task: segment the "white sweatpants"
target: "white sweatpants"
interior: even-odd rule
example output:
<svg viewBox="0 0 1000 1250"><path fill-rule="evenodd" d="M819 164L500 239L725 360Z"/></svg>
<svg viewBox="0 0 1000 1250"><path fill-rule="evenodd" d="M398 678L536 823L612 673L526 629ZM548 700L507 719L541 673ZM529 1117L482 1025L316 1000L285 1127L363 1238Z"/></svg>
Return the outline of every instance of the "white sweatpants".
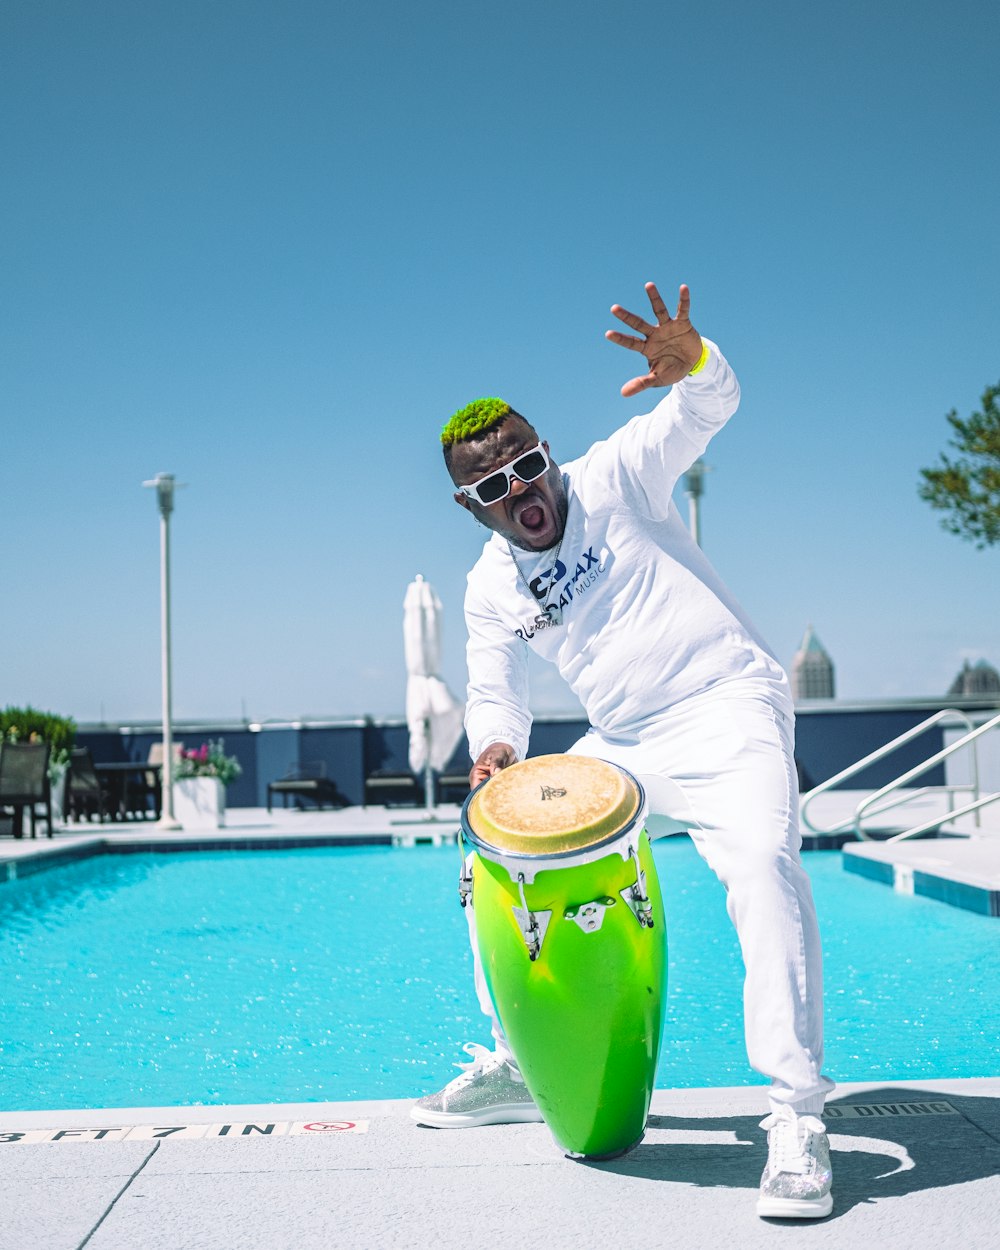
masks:
<svg viewBox="0 0 1000 1250"><path fill-rule="evenodd" d="M801 863L797 783L793 758L792 717L782 700L749 683L732 683L673 707L661 720L630 738L607 738L592 730L570 748L570 752L606 759L637 775L647 789L650 811L686 823L697 849L727 889L727 910L736 928L745 965L744 1004L746 1047L751 1066L771 1080L771 1108L790 1103L798 1114L820 1114L833 1082L822 1075L823 1039L821 946L810 883ZM479 959L473 907L468 908L478 998L483 1011L491 1018L498 1051L512 1057L496 1017ZM651 837L657 834L655 815L646 825Z"/></svg>

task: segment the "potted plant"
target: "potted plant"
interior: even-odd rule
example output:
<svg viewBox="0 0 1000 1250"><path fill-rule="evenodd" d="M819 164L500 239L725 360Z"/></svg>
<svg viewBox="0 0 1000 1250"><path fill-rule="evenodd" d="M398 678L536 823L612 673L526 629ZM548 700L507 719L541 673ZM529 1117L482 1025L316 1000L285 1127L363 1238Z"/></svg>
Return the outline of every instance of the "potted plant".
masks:
<svg viewBox="0 0 1000 1250"><path fill-rule="evenodd" d="M172 796L175 817L185 830L192 830L223 827L225 823L225 787L242 773L237 757L225 755L223 739L205 742L198 748L181 751L173 772Z"/></svg>

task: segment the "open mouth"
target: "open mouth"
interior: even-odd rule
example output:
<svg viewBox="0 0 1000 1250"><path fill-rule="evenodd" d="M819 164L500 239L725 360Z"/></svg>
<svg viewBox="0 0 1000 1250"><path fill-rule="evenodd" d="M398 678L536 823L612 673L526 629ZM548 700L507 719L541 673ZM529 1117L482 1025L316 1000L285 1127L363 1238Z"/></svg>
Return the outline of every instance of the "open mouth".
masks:
<svg viewBox="0 0 1000 1250"><path fill-rule="evenodd" d="M545 523L545 509L537 503L533 503L521 508L516 518L517 521L522 528L530 532L536 532L543 528Z"/></svg>

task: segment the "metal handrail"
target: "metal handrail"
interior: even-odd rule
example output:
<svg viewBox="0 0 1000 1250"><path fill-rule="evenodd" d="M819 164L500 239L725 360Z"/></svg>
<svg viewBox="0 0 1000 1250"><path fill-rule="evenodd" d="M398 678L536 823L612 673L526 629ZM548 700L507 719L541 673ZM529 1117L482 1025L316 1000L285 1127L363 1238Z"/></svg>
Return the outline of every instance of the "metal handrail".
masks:
<svg viewBox="0 0 1000 1250"><path fill-rule="evenodd" d="M943 817L932 819L910 829L902 831L884 840L889 843L916 837L933 829L939 828L942 824L974 811L978 814L979 810L992 803L1000 800L1000 791L993 794L981 797L975 801L957 809L951 810ZM868 834L862 836L868 839Z"/></svg>
<svg viewBox="0 0 1000 1250"><path fill-rule="evenodd" d="M964 724L969 732L973 731L972 723L966 715L957 709L946 709L938 712L811 790L801 798L800 815L803 824L814 834L827 835L842 832L855 822L850 818L829 829L823 829L813 824L807 816L809 805L820 795L834 788L844 781L849 779L949 717L956 718ZM949 789L972 789L977 799L979 795L978 760L973 747L972 783L945 787ZM899 785L898 781L888 788L892 789ZM964 743L968 734L959 741Z"/></svg>
<svg viewBox="0 0 1000 1250"><path fill-rule="evenodd" d="M861 840L871 840L871 835L863 830L861 822L868 808L893 791L906 786L912 780L920 776L957 751L975 742L983 734L1000 725L1000 714L998 714L919 765L909 770L894 781L869 795L859 803L855 811L854 830ZM903 840L937 827L963 814L980 809L997 799L1000 795L991 795L984 799L980 797L978 785L978 767L975 767L973 784L966 786L947 786L948 790L972 789L975 797L973 802L958 811L951 810L940 818L894 835L889 841Z"/></svg>

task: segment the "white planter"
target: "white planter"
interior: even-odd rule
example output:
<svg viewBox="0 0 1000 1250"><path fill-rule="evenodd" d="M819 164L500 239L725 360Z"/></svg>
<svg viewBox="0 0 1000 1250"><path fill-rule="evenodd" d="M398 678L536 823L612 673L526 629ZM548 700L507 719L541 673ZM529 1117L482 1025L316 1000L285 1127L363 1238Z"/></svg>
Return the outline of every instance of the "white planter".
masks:
<svg viewBox="0 0 1000 1250"><path fill-rule="evenodd" d="M65 801L68 766L64 764L51 765L49 770L52 817L54 824L62 824L65 819Z"/></svg>
<svg viewBox="0 0 1000 1250"><path fill-rule="evenodd" d="M185 831L222 828L225 824L225 787L216 777L190 777L173 782L172 789L174 816Z"/></svg>

